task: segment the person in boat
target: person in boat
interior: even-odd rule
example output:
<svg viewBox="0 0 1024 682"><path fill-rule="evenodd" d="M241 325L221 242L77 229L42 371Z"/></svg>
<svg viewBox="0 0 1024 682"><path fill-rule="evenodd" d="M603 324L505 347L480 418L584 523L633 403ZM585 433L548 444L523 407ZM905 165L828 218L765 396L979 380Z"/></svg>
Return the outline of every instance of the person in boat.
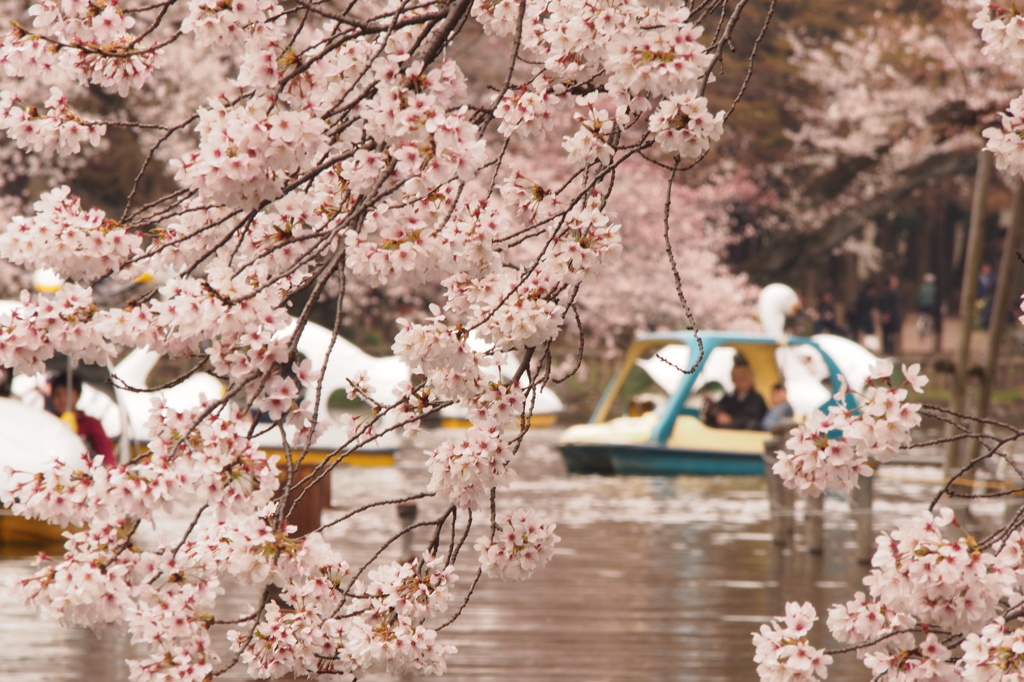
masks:
<svg viewBox="0 0 1024 682"><path fill-rule="evenodd" d="M74 372L54 372L47 377L49 394L45 402L46 409L71 425L87 446L91 456L102 456L104 466L116 466L117 462L113 444L107 435L100 421L75 408L82 392L82 379Z"/></svg>
<svg viewBox="0 0 1024 682"><path fill-rule="evenodd" d="M762 419L767 411L766 403L754 388L754 376L750 365L738 363L733 367L731 375L735 391L724 396L720 401L708 405L706 416L707 423L712 426L723 428L756 430L760 428Z"/></svg>
<svg viewBox="0 0 1024 682"><path fill-rule="evenodd" d="M760 429L770 431L778 423L784 420L792 418L794 414L794 410L788 401L787 390L784 384L778 383L772 387L771 401L772 405L767 411L761 421Z"/></svg>

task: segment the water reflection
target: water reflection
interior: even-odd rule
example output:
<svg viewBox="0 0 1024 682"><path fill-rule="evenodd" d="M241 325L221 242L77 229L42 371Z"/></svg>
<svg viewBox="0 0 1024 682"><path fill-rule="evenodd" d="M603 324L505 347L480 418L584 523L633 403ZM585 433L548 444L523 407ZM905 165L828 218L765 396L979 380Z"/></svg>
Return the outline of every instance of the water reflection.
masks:
<svg viewBox="0 0 1024 682"><path fill-rule="evenodd" d="M482 582L473 604L442 636L461 650L451 661L447 679L459 682L507 682L525 680L560 682L737 682L755 679L750 633L791 600L812 601L820 608L853 595L866 569L854 559L853 523L843 500L826 500L825 550L820 556L772 545L762 478L624 478L566 475L552 443L555 431L532 432L517 467L521 475L503 504L535 506L559 521L560 548L550 566L528 583ZM0 679L8 682L124 680L128 677L121 661L129 652L129 646L118 636L97 637L89 631L63 629L28 612L5 591L0 593ZM414 452L394 468L336 472L333 485L336 514L370 500L397 497L421 487L427 479ZM876 519L890 521L918 511L934 488L915 473L876 481ZM363 556L399 526L393 511L385 510L364 516L344 531L333 531L329 538L347 553ZM0 555L0 579L30 574L31 557ZM838 665L830 679L866 679L864 669L853 661ZM252 596L235 589L227 594L226 612L242 611ZM435 511L429 501L422 504L421 518ZM437 433L424 433L420 446L438 438ZM375 676L366 682L391 682L388 676Z"/></svg>

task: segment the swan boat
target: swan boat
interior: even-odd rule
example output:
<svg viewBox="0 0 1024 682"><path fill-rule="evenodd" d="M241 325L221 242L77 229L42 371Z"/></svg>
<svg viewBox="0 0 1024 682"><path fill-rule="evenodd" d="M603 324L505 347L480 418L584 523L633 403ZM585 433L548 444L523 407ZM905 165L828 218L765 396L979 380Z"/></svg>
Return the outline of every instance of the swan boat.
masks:
<svg viewBox="0 0 1024 682"><path fill-rule="evenodd" d="M531 401L531 409L529 417L530 426L534 428L546 428L554 426L564 410L564 404L548 385L536 386ZM466 407L459 405L451 405L442 409L439 414L441 428L464 429L471 425ZM520 361L518 355L508 351L505 355L505 363L498 367L491 366L484 369L485 376L491 381L510 382ZM469 346L475 351L484 352L488 349L486 343L474 332L470 332L468 339ZM532 387L521 383L522 389L527 390Z"/></svg>
<svg viewBox="0 0 1024 682"><path fill-rule="evenodd" d="M408 367L397 357L377 358L366 353L350 342L318 324L308 321L302 330L297 346L300 356L310 359L314 373L323 372L317 418L327 427L314 447L301 455L304 464L317 464L343 451L350 438L339 417L344 413L360 415L371 412L373 406L346 398L348 379L363 371L372 394L370 399L388 402L393 389L410 379ZM122 403L127 406L128 416L136 447L144 447L144 426L150 417L151 396L156 395L171 409L193 408L205 396L212 397L224 395L224 383L210 373L196 372L168 387L160 387L169 380L183 374L196 362L195 358L170 358L148 349L135 349L114 368L113 374L119 379L116 390ZM339 457L342 464L360 466L388 466L393 464L395 452L401 448L402 441L396 420L388 416L385 421L382 435L358 450ZM284 456L288 445L277 430L269 430L257 436L256 443L263 452ZM295 333L295 323L281 333L289 336ZM140 388L148 392L137 393Z"/></svg>
<svg viewBox="0 0 1024 682"><path fill-rule="evenodd" d="M702 412L705 402L733 389L730 372L740 355L754 372L754 388L768 403L774 384L784 383L796 419L832 405L842 377L856 391L864 385L873 354L850 340L830 335L794 336L718 331L678 331L646 334L636 338L627 351L622 368L608 385L588 423L567 427L557 444L569 473L644 475L763 475L765 443L772 435L767 431L714 428L705 423ZM853 395L846 395L848 409L855 406Z"/></svg>
<svg viewBox="0 0 1024 682"><path fill-rule="evenodd" d="M56 416L12 398L0 398L0 463L0 480L6 485L9 478L30 477L47 470L58 460L82 470L88 469L87 448L78 436ZM0 507L0 545L40 545L63 542L63 534L68 528L14 514L10 509Z"/></svg>

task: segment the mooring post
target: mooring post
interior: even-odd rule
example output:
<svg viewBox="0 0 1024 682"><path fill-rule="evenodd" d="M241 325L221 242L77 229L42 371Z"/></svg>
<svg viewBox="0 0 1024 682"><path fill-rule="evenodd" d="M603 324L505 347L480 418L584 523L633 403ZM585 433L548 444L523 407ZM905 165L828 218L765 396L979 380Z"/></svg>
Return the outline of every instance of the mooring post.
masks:
<svg viewBox="0 0 1024 682"><path fill-rule="evenodd" d="M850 497L851 510L854 515L856 524L855 535L857 560L862 563L869 563L873 555L875 547L875 539L873 531L873 514L872 510L873 498L873 476L865 476L859 478L859 486L852 491ZM876 475L878 471L878 465L874 463L873 468Z"/></svg>
<svg viewBox="0 0 1024 682"><path fill-rule="evenodd" d="M765 474L771 514L770 519L770 525L773 543L779 546L788 546L792 544L794 529L794 492L783 485L781 478L773 473L772 468L776 460L776 451L782 449L785 443L785 436L794 424L787 422L783 422L772 428L772 437L765 441L765 451L762 456L765 466Z"/></svg>
<svg viewBox="0 0 1024 682"><path fill-rule="evenodd" d="M819 554L823 552L824 542L824 493L816 497L810 497L805 499L805 530L807 549L810 553Z"/></svg>
<svg viewBox="0 0 1024 682"><path fill-rule="evenodd" d="M407 530L412 525L415 523L417 516L417 506L414 500L398 503L397 508L398 515L403 529L408 531L402 536L402 556L409 560L413 559L413 538L411 530Z"/></svg>

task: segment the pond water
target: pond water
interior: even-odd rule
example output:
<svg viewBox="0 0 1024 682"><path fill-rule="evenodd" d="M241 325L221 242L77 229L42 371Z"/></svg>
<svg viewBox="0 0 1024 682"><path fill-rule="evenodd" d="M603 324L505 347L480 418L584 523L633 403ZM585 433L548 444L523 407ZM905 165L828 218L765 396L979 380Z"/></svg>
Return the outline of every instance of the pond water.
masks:
<svg viewBox="0 0 1024 682"><path fill-rule="evenodd" d="M552 563L526 583L481 582L467 611L440 636L458 647L445 679L461 682L737 682L755 679L750 633L783 609L785 601L813 601L822 616L829 604L852 597L867 569L854 558L854 520L845 501L829 498L825 504L825 550L818 556L802 551L799 531L795 549L774 546L769 529L770 512L763 479L758 477L658 478L567 475L554 445L557 428L530 433L516 466L520 476L501 503L504 508L521 505L540 509L556 520L561 541ZM0 677L3 682L110 682L128 679L122 661L131 647L117 635L98 637L90 631L62 628L31 613L5 590L0 593ZM335 510L324 511L325 521L365 501L393 498L421 488L427 479L417 450L445 435L435 430L419 435L394 468L336 470L332 481ZM936 488L938 469L888 466L876 481L874 513L876 530L922 509ZM329 539L348 553L369 552L399 528L399 520L391 509L367 515L342 535L328 532ZM31 573L32 556L0 554L0 580ZM868 680L867 671L853 660L837 664L828 679ZM242 590L228 593L225 609L240 612L252 597ZM819 623L818 644L828 644L824 625ZM373 676L366 682L390 682L390 676Z"/></svg>

